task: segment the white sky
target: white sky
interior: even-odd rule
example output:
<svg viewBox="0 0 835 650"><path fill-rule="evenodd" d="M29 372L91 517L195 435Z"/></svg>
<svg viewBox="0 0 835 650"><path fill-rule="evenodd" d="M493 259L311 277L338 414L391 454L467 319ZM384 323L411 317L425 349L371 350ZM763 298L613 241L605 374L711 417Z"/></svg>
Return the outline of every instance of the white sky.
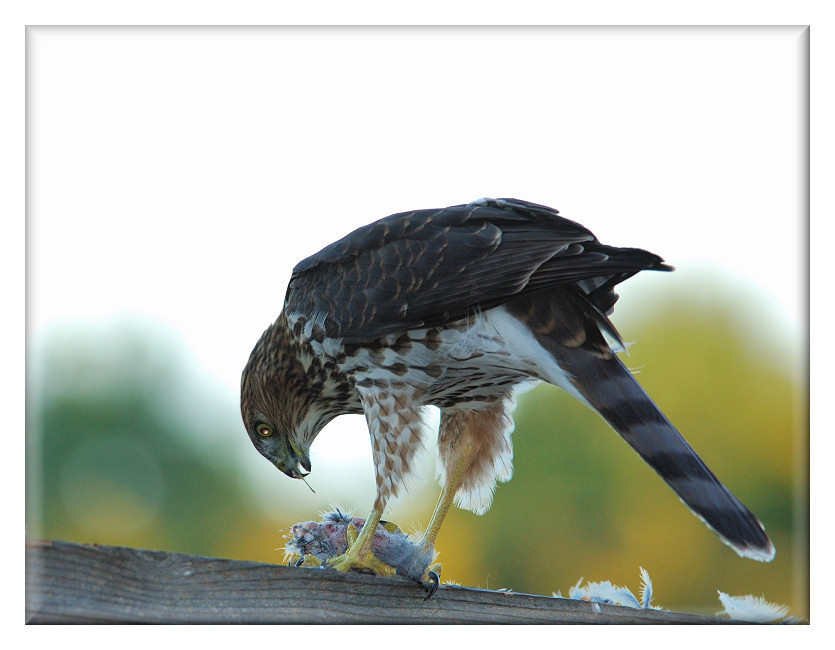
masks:
<svg viewBox="0 0 835 650"><path fill-rule="evenodd" d="M460 203L482 196L515 196L551 205L591 228L607 243L640 246L661 254L681 270L710 265L755 284L794 332L805 327L805 307L798 298L806 276L804 45L800 29L338 29L126 29L38 28L30 31L29 328L33 333L56 321L136 312L168 321L184 332L208 370L224 376L245 357L261 330L277 315L293 264L354 228L395 211Z"/></svg>
<svg viewBox="0 0 835 650"><path fill-rule="evenodd" d="M482 196L510 196L547 204L589 227L606 243L647 248L677 266L676 274L630 280L635 288L692 279L705 270L739 283L764 310L764 320L795 341L807 330L805 39L800 28L739 29L447 28L32 28L28 33L28 217L27 304L29 341L36 346L44 332L64 322L99 322L128 313L163 322L179 332L205 375L231 395L237 392L241 369L259 334L278 314L292 267L297 261L357 227L394 212L468 202ZM368 439L360 417L349 439ZM313 445L321 454L336 447Z"/></svg>

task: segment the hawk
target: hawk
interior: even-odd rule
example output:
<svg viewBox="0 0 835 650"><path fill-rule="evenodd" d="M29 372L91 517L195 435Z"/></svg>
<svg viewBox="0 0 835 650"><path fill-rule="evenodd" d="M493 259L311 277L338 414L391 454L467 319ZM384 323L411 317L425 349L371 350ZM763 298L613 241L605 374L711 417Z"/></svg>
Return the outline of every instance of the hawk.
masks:
<svg viewBox="0 0 835 650"><path fill-rule="evenodd" d="M441 496L420 544L432 553L439 529L452 503L481 515L489 508L497 482L511 479L514 395L532 383L545 381L563 389L599 413L717 535L741 556L767 562L776 553L759 520L720 482L657 407L617 356L625 345L608 317L618 297L613 287L641 270L672 271L660 257L644 250L603 245L587 228L560 216L555 209L515 199L481 199L468 204L394 214L354 231L298 264L292 272L282 312L256 343L242 375L241 412L249 437L258 451L289 477L302 478L311 470L309 448L326 423L341 414L364 413L371 436L377 495L364 527L345 553L328 562L338 570L370 568L380 573L380 563L371 552L371 543L388 501L399 493L420 443L424 406L435 405L441 412L438 441Z"/></svg>

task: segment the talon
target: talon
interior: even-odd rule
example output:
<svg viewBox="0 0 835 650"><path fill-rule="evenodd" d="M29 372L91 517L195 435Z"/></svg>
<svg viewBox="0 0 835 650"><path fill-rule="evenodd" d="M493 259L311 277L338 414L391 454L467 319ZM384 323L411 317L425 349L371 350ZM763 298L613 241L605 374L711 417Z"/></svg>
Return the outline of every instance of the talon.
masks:
<svg viewBox="0 0 835 650"><path fill-rule="evenodd" d="M396 576L396 569L380 560L369 551L363 556L351 553L350 546L349 551L344 554L330 560L326 563L329 567L341 572L346 572L352 569L365 570L369 570L378 575L385 576Z"/></svg>
<svg viewBox="0 0 835 650"><path fill-rule="evenodd" d="M314 555L310 554L306 554L302 559L303 561L302 566L307 567L321 567L323 563L321 560Z"/></svg>
<svg viewBox="0 0 835 650"><path fill-rule="evenodd" d="M363 524L361 532L357 532L357 528L354 524L350 524L346 527L347 549L342 555L328 559L326 563L327 566L341 572L346 572L353 569L370 571L378 575L387 576L396 576L396 569L378 559L371 551L372 541L380 519L381 510L374 509Z"/></svg>
<svg viewBox="0 0 835 650"><path fill-rule="evenodd" d="M385 521L381 521L380 524L389 532L394 534L400 532L400 530L398 526L392 522Z"/></svg>
<svg viewBox="0 0 835 650"><path fill-rule="evenodd" d="M306 554L299 557L294 561L295 555L291 557L288 563L288 566L303 567L319 567L323 564L318 558L311 554Z"/></svg>
<svg viewBox="0 0 835 650"><path fill-rule="evenodd" d="M358 537L358 532L354 524L352 523L347 526L346 530L347 544L349 549L353 546L356 541Z"/></svg>
<svg viewBox="0 0 835 650"><path fill-rule="evenodd" d="M428 570L427 577L431 584L422 583L428 594L423 598L424 602L431 598L435 594L438 589L440 581L439 574L432 570Z"/></svg>
<svg viewBox="0 0 835 650"><path fill-rule="evenodd" d="M367 570L381 576L396 576L396 569L378 559L370 550L362 551L360 538L362 534L358 532L354 524L349 524L346 529L348 547L345 553L327 561L327 566L342 572L346 572L352 569ZM365 532L365 526L362 531Z"/></svg>

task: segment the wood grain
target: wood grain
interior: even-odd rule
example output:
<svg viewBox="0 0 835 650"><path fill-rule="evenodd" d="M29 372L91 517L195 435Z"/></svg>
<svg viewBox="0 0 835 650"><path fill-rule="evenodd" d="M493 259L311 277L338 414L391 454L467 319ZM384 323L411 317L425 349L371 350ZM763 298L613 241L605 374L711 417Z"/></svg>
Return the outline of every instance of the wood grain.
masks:
<svg viewBox="0 0 835 650"><path fill-rule="evenodd" d="M552 624L556 623L657 624L728 623L717 618L663 611L634 609L556 598L443 585L431 599L424 600L425 592L419 585L406 579L381 577L353 572L347 573L196 556L169 552L31 539L26 546L26 618L29 623L157 623L404 624Z"/></svg>

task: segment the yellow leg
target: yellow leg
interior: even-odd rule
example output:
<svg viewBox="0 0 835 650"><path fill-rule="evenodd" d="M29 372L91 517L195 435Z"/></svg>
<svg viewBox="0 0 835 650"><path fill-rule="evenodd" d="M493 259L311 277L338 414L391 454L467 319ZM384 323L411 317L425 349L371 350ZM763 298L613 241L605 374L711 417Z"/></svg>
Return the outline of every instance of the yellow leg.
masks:
<svg viewBox="0 0 835 650"><path fill-rule="evenodd" d="M361 531L357 534L356 528L350 524L347 531L348 539L348 548L345 553L328 561L328 566L342 572L346 572L351 569L368 569L379 575L393 576L396 572L395 568L385 564L379 560L372 554L371 549L374 534L382 515L382 508L375 507L366 520Z"/></svg>
<svg viewBox="0 0 835 650"><path fill-rule="evenodd" d="M447 481L436 506L429 524L420 543L426 546L434 546L438 533L459 489L470 466L475 452L474 447L470 445L466 447L456 462L451 473L447 477Z"/></svg>

